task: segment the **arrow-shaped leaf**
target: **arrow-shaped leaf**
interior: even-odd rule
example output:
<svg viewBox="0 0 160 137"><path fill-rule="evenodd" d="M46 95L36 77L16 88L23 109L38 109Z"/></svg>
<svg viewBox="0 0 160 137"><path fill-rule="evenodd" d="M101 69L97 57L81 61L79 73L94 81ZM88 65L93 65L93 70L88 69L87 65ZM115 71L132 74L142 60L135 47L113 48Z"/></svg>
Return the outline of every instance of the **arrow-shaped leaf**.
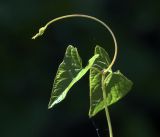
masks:
<svg viewBox="0 0 160 137"><path fill-rule="evenodd" d="M91 68L94 62L99 55L94 55L89 61L88 65L84 68L82 68L82 62L77 50L77 49L72 46L68 46L65 54L63 62L60 65L57 72L56 76L54 80L51 96L50 101L48 107L49 108L51 108L56 104L62 101L66 96L71 87L85 75L87 71Z"/></svg>
<svg viewBox="0 0 160 137"><path fill-rule="evenodd" d="M95 49L94 54L99 54L99 56L94 63L92 68L90 70L90 104L89 117L93 116L94 115L99 112L99 111L103 109L104 104L103 103L103 99L102 88L101 84L102 74L101 74L103 70L104 69L105 69L109 66L110 62L110 59L108 54L102 47L98 46L96 46Z"/></svg>
<svg viewBox="0 0 160 137"><path fill-rule="evenodd" d="M89 117L93 117L95 115L105 107L106 104L108 106L116 102L120 99L131 89L132 84L133 83L129 80L123 75L118 71L113 73L111 69L108 74L106 74L105 84L105 88L106 94L107 96L105 101L104 101L102 89L102 71L108 67L110 63L110 61L109 57L107 53L104 49L99 46L96 46L94 55L95 54L99 54L99 56L92 66L94 67L90 69L90 104Z"/></svg>

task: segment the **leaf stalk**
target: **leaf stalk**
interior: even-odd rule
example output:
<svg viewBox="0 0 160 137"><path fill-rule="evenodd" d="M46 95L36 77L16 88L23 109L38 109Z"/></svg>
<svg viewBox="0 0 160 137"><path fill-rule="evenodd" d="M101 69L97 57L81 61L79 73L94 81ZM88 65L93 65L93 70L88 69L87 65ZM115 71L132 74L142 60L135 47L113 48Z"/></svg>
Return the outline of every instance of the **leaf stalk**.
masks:
<svg viewBox="0 0 160 137"><path fill-rule="evenodd" d="M103 99L105 107L105 112L108 125L109 131L109 137L113 137L113 134L111 122L109 111L107 105L105 105L106 103L105 102L107 99L105 88L105 74L102 74L102 79L101 83L102 81L102 85Z"/></svg>

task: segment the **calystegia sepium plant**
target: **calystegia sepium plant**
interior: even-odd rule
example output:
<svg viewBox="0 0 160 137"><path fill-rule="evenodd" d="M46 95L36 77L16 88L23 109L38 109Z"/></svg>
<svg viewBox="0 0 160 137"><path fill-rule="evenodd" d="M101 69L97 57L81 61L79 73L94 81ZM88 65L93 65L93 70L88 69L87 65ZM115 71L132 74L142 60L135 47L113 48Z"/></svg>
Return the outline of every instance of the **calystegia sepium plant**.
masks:
<svg viewBox="0 0 160 137"><path fill-rule="evenodd" d="M105 109L106 117L108 125L110 137L113 137L111 122L108 107L117 102L122 98L131 90L133 83L118 70L114 72L112 68L115 62L117 55L117 43L114 34L108 25L107 25L102 21L92 16L80 14L70 14L72 15L67 15L56 18L48 22L44 27L40 28L38 33L34 36L33 35L32 39L35 39L40 36L43 35L48 26L53 23L60 20L72 18L82 18L91 19L89 20L95 21L101 25L110 32L111 35L113 39L115 51L114 54L112 61L105 49L100 46L99 45L95 46L94 55L89 59L88 64L86 67L82 66L82 60L78 52L77 48L71 45L68 46L65 53L64 58L57 71L57 73L54 80L50 100L48 106L49 109L53 108L56 104L60 103L65 98L69 91L75 83L81 79L88 71L90 71L89 78L90 96L90 100L89 117L93 117L99 112L104 109Z"/></svg>

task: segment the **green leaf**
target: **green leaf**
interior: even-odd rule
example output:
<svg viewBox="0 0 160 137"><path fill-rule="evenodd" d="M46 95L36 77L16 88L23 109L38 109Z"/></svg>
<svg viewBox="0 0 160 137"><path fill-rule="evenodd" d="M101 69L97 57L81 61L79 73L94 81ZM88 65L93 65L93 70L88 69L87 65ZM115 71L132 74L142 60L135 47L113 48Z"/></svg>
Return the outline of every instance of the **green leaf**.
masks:
<svg viewBox="0 0 160 137"><path fill-rule="evenodd" d="M102 71L102 70L107 68L110 64L111 63L108 53L104 50L106 49L101 48L103 47L97 46L95 48L94 55L99 54L99 56L94 63L93 67L97 69L96 70Z"/></svg>
<svg viewBox="0 0 160 137"><path fill-rule="evenodd" d="M105 101L105 105L106 104L109 106L116 102L127 94L131 89L133 84L131 80L127 79L119 70L115 72L109 74L104 81L105 83L105 87L107 98Z"/></svg>
<svg viewBox="0 0 160 137"><path fill-rule="evenodd" d="M99 56L94 63L93 66L90 70L90 106L89 115L90 117L94 115L100 111L100 109L101 111L104 105L103 104L102 84L101 86L102 73L103 69L105 69L109 66L110 62L111 62L108 54L102 47L98 46L96 46L95 49L94 54L99 54ZM110 71L112 71L111 69Z"/></svg>
<svg viewBox="0 0 160 137"><path fill-rule="evenodd" d="M85 75L87 71L91 68L94 62L99 55L94 55L89 61L88 65L84 68L82 68L82 62L77 50L77 49L72 46L68 46L65 54L63 62L60 65L57 72L56 76L54 80L51 96L50 101L48 107L48 108L52 108L55 105L63 100L66 96L71 87Z"/></svg>
<svg viewBox="0 0 160 137"><path fill-rule="evenodd" d="M90 104L89 117L93 117L94 116L100 111L105 108L105 105L109 106L110 105L116 102L124 96L125 96L127 92L131 89L132 85L132 82L129 80L122 74L118 71L116 72L112 72L112 70L107 74L106 75L105 82L106 100L103 99L102 84L102 70L107 68L109 66L110 62L109 56L108 55L106 51L102 48L98 46L95 49L95 54L99 53L100 56L98 58L95 62L93 66L94 67L90 69Z"/></svg>

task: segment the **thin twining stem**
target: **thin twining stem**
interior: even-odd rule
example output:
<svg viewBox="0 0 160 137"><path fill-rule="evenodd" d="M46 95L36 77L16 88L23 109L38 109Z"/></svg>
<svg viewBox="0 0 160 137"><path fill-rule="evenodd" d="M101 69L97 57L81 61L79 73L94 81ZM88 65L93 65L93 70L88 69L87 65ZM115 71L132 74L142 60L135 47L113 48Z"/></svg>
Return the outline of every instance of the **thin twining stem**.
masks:
<svg viewBox="0 0 160 137"><path fill-rule="evenodd" d="M113 137L113 134L111 121L109 112L108 107L105 102L107 99L105 87L105 76L106 75L102 74L102 78L101 82L102 88L103 100L105 105L105 109L106 117L108 125L109 131L109 137Z"/></svg>
<svg viewBox="0 0 160 137"><path fill-rule="evenodd" d="M106 74L112 67L116 59L117 55L117 50L118 50L116 38L115 38L114 34L108 25L107 25L102 21L95 17L87 15L81 14L70 14L72 15L67 15L56 18L48 22L44 27L40 28L38 33L34 36L33 35L32 39L35 39L40 36L43 35L44 31L46 30L49 25L57 21L68 18L73 18L78 17L90 19L95 21L99 23L105 27L110 33L113 39L114 43L114 49L115 47L114 55L112 61L109 66L105 69L104 69L103 73Z"/></svg>

